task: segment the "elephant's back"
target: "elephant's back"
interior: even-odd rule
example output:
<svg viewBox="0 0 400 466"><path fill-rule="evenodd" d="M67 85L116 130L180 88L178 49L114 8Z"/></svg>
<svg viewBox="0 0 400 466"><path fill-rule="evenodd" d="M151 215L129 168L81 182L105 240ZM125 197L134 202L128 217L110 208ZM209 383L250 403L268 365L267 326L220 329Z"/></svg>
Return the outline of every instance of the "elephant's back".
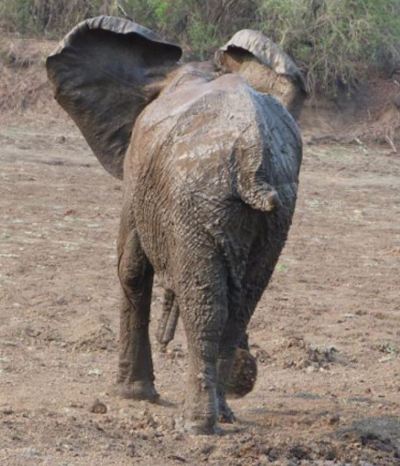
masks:
<svg viewBox="0 0 400 466"><path fill-rule="evenodd" d="M128 156L135 167L132 171L140 177L142 173L151 171L156 176L161 175L165 181L176 189L179 185L186 188L193 182L198 189L203 180L210 190L217 183L221 186L227 167L227 160L240 139L246 138L251 143L261 144L255 117L256 109L243 79L238 75L225 75L213 80L207 80L207 75L198 76L192 70L187 74L178 75L154 102L146 108L136 122L133 133L132 148Z"/></svg>
<svg viewBox="0 0 400 466"><path fill-rule="evenodd" d="M196 181L204 174L209 182L229 164L230 157L238 148L245 149L249 147L263 154L266 170L273 179L279 178L279 184L297 177L301 160L301 140L296 123L286 109L273 97L256 91L248 85L240 75L233 73L217 77L197 70L189 65L187 72L182 71L144 111L135 124L131 156L137 159L137 163L142 167L163 165L163 172L167 173L172 170L175 183L182 177L186 185L193 176Z"/></svg>
<svg viewBox="0 0 400 466"><path fill-rule="evenodd" d="M234 145L236 138L247 130L255 120L255 110L247 85L238 74L225 75L213 80L207 80L207 74L198 76L192 71L185 74L177 76L155 101L150 104L143 112L135 125L133 138L137 156L141 158L141 162L145 163L149 153L155 154L158 159L171 158L170 162L179 161L185 156L191 159L202 159L209 154Z"/></svg>
<svg viewBox="0 0 400 466"><path fill-rule="evenodd" d="M285 121L276 121L282 106L272 97L254 92L239 75L231 74L209 81L202 76L180 76L155 101L146 108L135 124L131 148L126 163L125 174L131 177L124 181L132 184L135 215L144 249L157 272L168 276L175 275L169 268L175 261L170 258L177 250L177 242L183 241L189 244L194 241L203 248L215 248L215 239L224 237L228 230L232 236L240 235L238 229L253 230L248 226L258 219L256 212L244 203L236 202L237 192L237 152L249 157L250 166L254 161L255 170L261 162L263 174L273 186L276 180L289 211L293 212L299 163L298 136L296 127L290 132L285 130L289 139L287 145L279 133L285 125L294 123L283 110ZM290 151L288 163L279 159ZM252 161L251 155L257 153L260 160ZM188 83L179 83L179 79L189 79ZM252 241L248 232L246 242ZM197 247L193 242L193 254ZM273 155L271 151L282 151ZM235 224L240 220L240 228ZM227 243L236 241L232 238Z"/></svg>

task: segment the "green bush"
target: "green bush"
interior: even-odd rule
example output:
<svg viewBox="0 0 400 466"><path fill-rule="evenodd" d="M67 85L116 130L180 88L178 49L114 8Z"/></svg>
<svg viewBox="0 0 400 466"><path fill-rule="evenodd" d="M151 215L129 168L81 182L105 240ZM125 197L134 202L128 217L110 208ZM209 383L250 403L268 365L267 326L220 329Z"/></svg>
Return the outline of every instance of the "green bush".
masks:
<svg viewBox="0 0 400 466"><path fill-rule="evenodd" d="M258 7L258 0L122 0L118 2L123 8L134 20L160 32L169 38L178 42L183 46L187 55L192 58L204 58L230 37L235 31L253 24L255 20L255 12Z"/></svg>
<svg viewBox="0 0 400 466"><path fill-rule="evenodd" d="M49 37L60 37L75 24L85 18L101 14L121 15L125 13L135 21L153 29L170 39L180 43L183 47L187 57L202 59L211 55L212 51L222 44L236 31L243 28L260 29L293 56L306 73L311 93L320 92L333 96L339 87L351 90L373 68L384 70L388 73L396 66L400 66L400 0L68 0L0 0L0 27L27 35L45 35Z"/></svg>
<svg viewBox="0 0 400 466"><path fill-rule="evenodd" d="M14 0L0 0L0 26L5 29L18 32L25 35L45 35L49 37L55 37L65 32L78 22L88 17L98 15L100 11L102 14L117 13L117 2L113 0Z"/></svg>
<svg viewBox="0 0 400 466"><path fill-rule="evenodd" d="M365 77L371 67L384 68L388 71L395 65L400 63L400 0L260 0L259 25L261 29L278 43L302 64L307 73L308 82L312 92L318 90L325 93L334 94L339 86L344 86L349 90Z"/></svg>

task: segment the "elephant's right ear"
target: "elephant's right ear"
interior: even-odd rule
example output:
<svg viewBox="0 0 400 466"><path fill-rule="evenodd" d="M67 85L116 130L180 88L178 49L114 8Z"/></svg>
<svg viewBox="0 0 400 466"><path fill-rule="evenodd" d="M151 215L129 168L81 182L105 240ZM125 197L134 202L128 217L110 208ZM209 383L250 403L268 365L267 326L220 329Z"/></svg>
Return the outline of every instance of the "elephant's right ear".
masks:
<svg viewBox="0 0 400 466"><path fill-rule="evenodd" d="M299 114L307 94L306 85L303 75L291 58L277 45L271 40L259 31L246 29L237 32L226 44L217 51L214 57L214 65L223 72L240 74L257 91L271 94L279 100L296 118Z"/></svg>
<svg viewBox="0 0 400 466"><path fill-rule="evenodd" d="M159 39L154 32L129 20L113 17L101 16L86 20L75 27L64 39L59 46L47 59L46 65L48 76L54 87L55 98L68 113L80 129L92 150L107 171L121 179L123 175L123 159L129 144L133 125L138 115L154 96L148 90L157 87L157 82L162 82L168 73L180 59L182 52L178 46Z"/></svg>

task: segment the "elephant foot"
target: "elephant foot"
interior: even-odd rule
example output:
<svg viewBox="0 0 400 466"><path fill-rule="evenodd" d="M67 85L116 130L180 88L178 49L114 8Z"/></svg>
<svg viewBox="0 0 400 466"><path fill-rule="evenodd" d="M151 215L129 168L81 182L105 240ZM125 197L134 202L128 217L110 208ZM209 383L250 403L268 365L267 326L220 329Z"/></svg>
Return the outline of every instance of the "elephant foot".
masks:
<svg viewBox="0 0 400 466"><path fill-rule="evenodd" d="M234 423L236 421L236 417L224 398L220 396L219 401L219 413L218 418L219 422L223 423L230 424Z"/></svg>
<svg viewBox="0 0 400 466"><path fill-rule="evenodd" d="M194 435L211 435L220 434L221 430L216 423L211 424L206 422L198 421L186 421L184 425L184 431L189 434Z"/></svg>
<svg viewBox="0 0 400 466"><path fill-rule="evenodd" d="M215 390L211 390L200 393L197 397L190 399L186 399L184 411L184 430L189 433L196 435L212 435L220 432L217 426L217 417L218 412L217 409L218 403Z"/></svg>
<svg viewBox="0 0 400 466"><path fill-rule="evenodd" d="M235 398L239 398L243 397L251 391L252 391L257 379L257 363L255 358L251 355L249 351L239 348L237 348L235 353L233 366L231 370L229 379L225 386L225 393L230 397Z"/></svg>
<svg viewBox="0 0 400 466"><path fill-rule="evenodd" d="M152 403L156 403L159 399L159 395L155 389L153 382L149 381L134 381L136 382L124 383L118 383L116 389L117 395L123 398L128 399L142 400L146 400Z"/></svg>

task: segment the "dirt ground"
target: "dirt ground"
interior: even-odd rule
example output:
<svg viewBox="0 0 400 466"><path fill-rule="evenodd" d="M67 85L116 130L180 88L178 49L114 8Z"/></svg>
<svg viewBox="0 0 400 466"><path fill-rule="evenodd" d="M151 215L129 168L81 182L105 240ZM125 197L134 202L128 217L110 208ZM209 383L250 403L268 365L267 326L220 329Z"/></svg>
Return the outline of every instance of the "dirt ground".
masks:
<svg viewBox="0 0 400 466"><path fill-rule="evenodd" d="M400 464L400 223L400 158L385 147L306 145L298 205L289 239L270 286L259 305L250 327L252 352L258 357L259 377L254 391L243 399L230 401L239 421L235 425L225 426L222 435L193 437L181 432L186 363L186 344L181 327L165 355L153 344L157 385L162 401L157 405L118 399L111 392L116 375L118 328L118 287L115 245L121 199L121 185L101 168L71 123L40 120L34 123L1 124L0 131L0 465L244 465L391 465ZM154 288L152 332L161 310L162 289Z"/></svg>

